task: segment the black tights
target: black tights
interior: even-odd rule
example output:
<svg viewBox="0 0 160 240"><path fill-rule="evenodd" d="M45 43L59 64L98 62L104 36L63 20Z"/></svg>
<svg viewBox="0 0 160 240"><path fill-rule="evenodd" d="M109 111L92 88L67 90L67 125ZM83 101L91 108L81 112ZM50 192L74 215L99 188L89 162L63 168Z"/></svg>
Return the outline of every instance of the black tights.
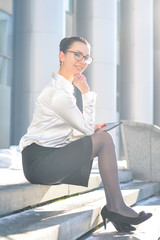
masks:
<svg viewBox="0 0 160 240"><path fill-rule="evenodd" d="M108 132L98 132L100 133L96 133L91 136L92 140L93 147L92 154L92 158L98 156L98 161L99 169L103 184L105 192L105 194L107 202L107 209L111 211L117 212L124 215L133 217L137 217L138 215L135 211L126 205L124 201L121 193L119 181L118 176L118 170L114 144L112 138Z"/></svg>

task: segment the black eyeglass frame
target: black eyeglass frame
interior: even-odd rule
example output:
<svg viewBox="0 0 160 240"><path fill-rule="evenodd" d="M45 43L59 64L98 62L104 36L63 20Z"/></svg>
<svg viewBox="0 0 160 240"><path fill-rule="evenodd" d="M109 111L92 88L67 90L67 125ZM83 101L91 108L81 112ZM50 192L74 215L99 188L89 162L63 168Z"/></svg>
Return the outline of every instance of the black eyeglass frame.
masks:
<svg viewBox="0 0 160 240"><path fill-rule="evenodd" d="M84 58L86 63L89 64L93 61L93 58L89 56L85 56L79 51L73 51L69 50L65 52L69 52L74 53L74 58L75 58L76 61L80 61ZM76 55L75 54L78 53L83 57L80 59L76 59ZM88 61L90 62L87 62Z"/></svg>

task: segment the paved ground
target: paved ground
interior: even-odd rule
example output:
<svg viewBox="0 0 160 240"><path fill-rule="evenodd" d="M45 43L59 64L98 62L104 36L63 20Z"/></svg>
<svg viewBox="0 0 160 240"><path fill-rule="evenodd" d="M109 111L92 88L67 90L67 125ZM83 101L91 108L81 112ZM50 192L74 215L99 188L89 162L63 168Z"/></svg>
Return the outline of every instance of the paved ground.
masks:
<svg viewBox="0 0 160 240"><path fill-rule="evenodd" d="M137 212L144 210L147 212L151 212L154 214L153 215L150 219L143 223L137 226L135 231L131 233L119 233L115 230L114 226L110 223L107 225L107 229L105 230L103 226L91 234L82 238L79 239L84 240L114 240L112 239L119 240L160 240L160 194L159 196L155 196L151 198L150 199L138 204L134 208Z"/></svg>

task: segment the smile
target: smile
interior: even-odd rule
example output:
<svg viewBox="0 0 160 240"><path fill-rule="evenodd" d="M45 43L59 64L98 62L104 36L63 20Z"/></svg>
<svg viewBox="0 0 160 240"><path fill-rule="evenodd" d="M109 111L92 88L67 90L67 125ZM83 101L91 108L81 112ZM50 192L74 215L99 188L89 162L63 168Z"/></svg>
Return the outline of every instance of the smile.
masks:
<svg viewBox="0 0 160 240"><path fill-rule="evenodd" d="M75 65L75 66L78 70L82 70L83 68L83 67L79 65Z"/></svg>

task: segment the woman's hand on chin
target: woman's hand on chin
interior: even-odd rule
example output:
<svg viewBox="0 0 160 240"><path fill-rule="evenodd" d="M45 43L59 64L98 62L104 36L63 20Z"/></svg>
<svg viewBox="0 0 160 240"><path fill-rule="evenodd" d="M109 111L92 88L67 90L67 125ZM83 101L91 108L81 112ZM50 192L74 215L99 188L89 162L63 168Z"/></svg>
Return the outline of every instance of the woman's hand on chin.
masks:
<svg viewBox="0 0 160 240"><path fill-rule="evenodd" d="M82 74L78 73L74 75L73 84L79 89L82 94L84 94L90 91L89 85L88 85L86 77Z"/></svg>

